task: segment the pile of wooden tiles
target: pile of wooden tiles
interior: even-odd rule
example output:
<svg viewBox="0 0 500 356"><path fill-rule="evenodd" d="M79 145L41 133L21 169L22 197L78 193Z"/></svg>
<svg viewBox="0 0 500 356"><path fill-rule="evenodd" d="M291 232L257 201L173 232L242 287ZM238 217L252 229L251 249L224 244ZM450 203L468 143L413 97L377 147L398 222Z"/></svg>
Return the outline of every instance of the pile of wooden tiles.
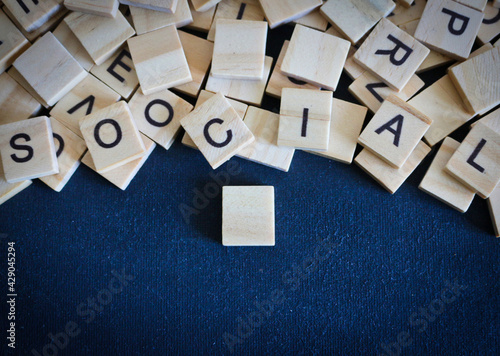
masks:
<svg viewBox="0 0 500 356"><path fill-rule="evenodd" d="M2 0L0 16L0 204L29 186L36 177L58 192L63 189L81 162L124 190L158 144L167 151L184 128L183 144L199 150L214 169L236 156L288 172L296 148L350 165L353 161L390 192L394 194L435 146L438 150L419 188L461 212L466 212L476 194L489 201L497 236L500 222L500 48L500 1L478 0L223 0ZM274 245L274 187L224 187L223 240L226 245ZM290 40L284 43L278 60L266 56L268 30L286 24L295 26ZM334 98L343 71L353 80L348 90L362 105ZM440 66L449 66L447 74L427 87L418 74ZM259 108L265 94L281 99L280 114ZM455 130L472 122L469 134L461 143L447 136ZM195 108L178 94L197 98ZM230 221L247 221L238 231ZM355 158L357 143L364 147ZM365 123L368 111L375 115Z"/></svg>

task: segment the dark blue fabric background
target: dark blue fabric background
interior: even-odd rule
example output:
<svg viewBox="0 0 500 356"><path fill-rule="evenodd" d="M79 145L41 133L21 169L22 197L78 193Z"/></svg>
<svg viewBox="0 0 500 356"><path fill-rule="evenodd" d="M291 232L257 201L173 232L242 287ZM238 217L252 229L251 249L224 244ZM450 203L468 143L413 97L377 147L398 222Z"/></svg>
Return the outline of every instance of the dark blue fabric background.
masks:
<svg viewBox="0 0 500 356"><path fill-rule="evenodd" d="M417 189L435 153L435 149L393 197L354 165L349 166L298 151L288 174L233 157L242 171L231 177L229 185L274 185L276 198L276 246L272 248L226 248L221 245L221 196L211 199L209 206L185 223L178 205L192 203L195 188L202 190L211 179L211 169L201 154L176 142L169 151L157 148L125 193L83 165L59 195L39 181L0 207L0 233L8 234L0 240L2 353L31 355L34 348L39 354L50 341L48 335L63 332L68 322L78 323L79 332L58 355L105 355L230 354L225 338L230 334L240 338L232 350L241 355L268 355L384 354L388 354L498 355L500 317L499 240L495 239L485 201L476 198L467 214L460 214ZM17 347L14 353L6 348L6 275L7 241L17 242ZM113 279L112 270L135 277L91 320L78 307L96 297ZM291 37L291 26L269 32L268 53L276 59L284 39ZM454 281L464 287L453 301L439 311L441 295L447 281ZM335 97L356 102L346 91L350 81L344 74ZM433 304L439 314L425 320L413 314ZM428 85L445 73L442 69L422 76ZM259 321L254 303L267 305L268 313ZM279 111L279 101L266 97L264 108ZM254 317L253 327L245 329L249 317ZM452 135L463 140L466 129ZM215 172L227 172L227 163Z"/></svg>

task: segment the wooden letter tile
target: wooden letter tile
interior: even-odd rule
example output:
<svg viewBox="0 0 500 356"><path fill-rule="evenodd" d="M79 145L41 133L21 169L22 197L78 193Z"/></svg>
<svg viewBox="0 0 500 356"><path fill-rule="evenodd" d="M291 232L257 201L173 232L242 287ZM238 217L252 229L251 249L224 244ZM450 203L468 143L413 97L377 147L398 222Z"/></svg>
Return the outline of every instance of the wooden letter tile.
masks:
<svg viewBox="0 0 500 356"><path fill-rule="evenodd" d="M0 131L0 149L5 177L7 182L14 183L44 176L58 173L59 171L50 121L48 117L43 116L32 119L15 122L1 126Z"/></svg>
<svg viewBox="0 0 500 356"><path fill-rule="evenodd" d="M80 128L95 165L96 169L99 173L104 173L141 157L146 153L144 145L127 103L121 101L106 108L84 117L80 121Z"/></svg>
<svg viewBox="0 0 500 356"><path fill-rule="evenodd" d="M18 121L24 120L39 112L42 106L19 84L7 73L2 73L0 77L0 125Z"/></svg>
<svg viewBox="0 0 500 356"><path fill-rule="evenodd" d="M461 144L448 136L442 143L440 148L419 187L423 191L455 209L463 213L467 211L475 195L475 191L465 186L449 174L445 169L446 164L460 145Z"/></svg>
<svg viewBox="0 0 500 356"><path fill-rule="evenodd" d="M449 75L463 100L467 109L472 112L482 114L500 104L500 48L496 47L495 48L474 57L454 67L449 70Z"/></svg>
<svg viewBox="0 0 500 356"><path fill-rule="evenodd" d="M25 37L9 19L5 13L0 10L0 74L4 72L11 65L15 59L27 49L30 45L28 41Z"/></svg>
<svg viewBox="0 0 500 356"><path fill-rule="evenodd" d="M262 79L264 75L264 69L265 53L267 37L267 23L260 21L228 20L223 19L218 19L216 25L216 31L211 73L215 78L233 79L258 80Z"/></svg>
<svg viewBox="0 0 500 356"><path fill-rule="evenodd" d="M160 92L146 96L138 90L129 103L130 110L140 132L144 134L161 146L168 150L173 143L181 127L180 120L193 110L193 106L168 90L165 90Z"/></svg>
<svg viewBox="0 0 500 356"><path fill-rule="evenodd" d="M69 10L80 12L114 18L118 11L119 4L118 0L64 0L64 4Z"/></svg>
<svg viewBox="0 0 500 356"><path fill-rule="evenodd" d="M171 14L138 7L130 7L131 14L133 21L134 27L138 35L150 32L169 26L174 25L178 28L189 24L193 22L193 18L188 4L188 0L179 0L179 2L175 12Z"/></svg>
<svg viewBox="0 0 500 356"><path fill-rule="evenodd" d="M422 161L431 150L426 144L420 141L408 159L402 167L398 169L391 166L386 162L366 149L363 149L355 159L355 163L393 195Z"/></svg>
<svg viewBox="0 0 500 356"><path fill-rule="evenodd" d="M15 183L8 183L5 179L1 157L0 158L0 205L1 205L11 198L13 197L28 187L32 184L32 180L27 180Z"/></svg>
<svg viewBox="0 0 500 356"><path fill-rule="evenodd" d="M485 16L480 27L477 37L480 43L484 44L492 40L500 34L500 9L496 8L489 4L488 4L484 12Z"/></svg>
<svg viewBox="0 0 500 356"><path fill-rule="evenodd" d="M142 157L106 172L99 174L120 189L125 190L150 156L156 146L154 142L144 135L141 135L146 151L146 152ZM87 152L82 159L82 163L91 169L97 172L93 159L89 151Z"/></svg>
<svg viewBox="0 0 500 356"><path fill-rule="evenodd" d="M274 201L274 186L224 186L223 191L222 241L224 246L275 246L275 224Z"/></svg>
<svg viewBox="0 0 500 356"><path fill-rule="evenodd" d="M250 106L245 116L244 122L255 137L255 141L238 152L237 156L274 168L288 172L295 150L291 147L278 146L277 143L280 115L268 111Z"/></svg>
<svg viewBox="0 0 500 356"><path fill-rule="evenodd" d="M79 167L81 159L87 149L85 141L56 120L57 119L51 118L51 122L56 153L59 169L59 174L41 177L40 180L57 192L60 192L68 182Z"/></svg>
<svg viewBox="0 0 500 356"><path fill-rule="evenodd" d="M488 200L488 205L496 237L500 237L500 186L497 186L497 187L491 195L489 199ZM1 199L0 202L1 204Z"/></svg>
<svg viewBox="0 0 500 356"><path fill-rule="evenodd" d="M373 28L380 19L389 15L394 9L396 5L392 0L373 0L369 1L363 0L329 0L319 9L334 27L338 30L355 45L369 30Z"/></svg>
<svg viewBox="0 0 500 356"><path fill-rule="evenodd" d="M351 164L353 159L357 144L358 139L367 113L367 108L365 107L342 100L334 98L332 104L329 142L327 151L306 151L314 154L339 161L347 164Z"/></svg>
<svg viewBox="0 0 500 356"><path fill-rule="evenodd" d="M169 13L173 13L177 10L178 0L120 0L120 3L127 5L131 7L138 7L156 11L159 11Z"/></svg>
<svg viewBox="0 0 500 356"><path fill-rule="evenodd" d="M111 57L116 50L129 38L136 33L122 14L118 12L115 18L107 18L102 16L73 12L64 19L66 23L77 38L97 65L101 64Z"/></svg>
<svg viewBox="0 0 500 356"><path fill-rule="evenodd" d="M387 162L390 165L396 168L401 168L409 157L433 121L412 107L402 100L394 96L389 96L379 109L363 131L359 138L359 143Z"/></svg>
<svg viewBox="0 0 500 356"><path fill-rule="evenodd" d="M72 89L87 76L87 73L54 36L52 33L47 33L18 58L16 60L13 65L15 69L26 81L30 88L40 96L45 106L52 106Z"/></svg>
<svg viewBox="0 0 500 356"><path fill-rule="evenodd" d="M401 91L428 55L430 51L426 47L402 30L386 19L382 19L354 55L354 60L362 66L369 70L392 88L396 90Z"/></svg>
<svg viewBox="0 0 500 356"><path fill-rule="evenodd" d="M281 68L282 72L292 77L320 86L329 90L335 91L341 75L347 56L350 46L349 42L340 38L300 25L296 25L287 51L282 63Z"/></svg>
<svg viewBox="0 0 500 356"><path fill-rule="evenodd" d="M5 7L9 10L25 31L30 32L35 31L48 21L49 19L61 9L62 0L46 0L42 1L24 0L3 0Z"/></svg>
<svg viewBox="0 0 500 356"><path fill-rule="evenodd" d="M94 112L105 108L115 103L120 99L120 95L115 92L92 75L89 75L81 82L59 101L50 112L50 115L56 119L80 137L82 137L79 124L81 118Z"/></svg>
<svg viewBox="0 0 500 356"><path fill-rule="evenodd" d="M272 29L286 23L300 18L322 5L322 0L283 0L279 1L269 0L259 0L262 7L270 28Z"/></svg>
<svg viewBox="0 0 500 356"><path fill-rule="evenodd" d="M289 146L299 148L317 150L325 150L328 148L332 105L332 92L303 89L284 88L282 92L278 141L278 146Z"/></svg>
<svg viewBox="0 0 500 356"><path fill-rule="evenodd" d="M217 5L221 0L191 0L192 3L195 10L195 11L204 12L209 10Z"/></svg>
<svg viewBox="0 0 500 356"><path fill-rule="evenodd" d="M205 157L214 170L215 169L231 158L241 149L254 141L254 137L250 131L224 96L220 93L215 95L182 119L181 124Z"/></svg>
<svg viewBox="0 0 500 356"><path fill-rule="evenodd" d="M489 197L497 185L500 180L500 134L494 131L482 123L477 123L472 129L453 155L446 165L446 169L461 182L477 192L483 198Z"/></svg>
<svg viewBox="0 0 500 356"><path fill-rule="evenodd" d="M451 0L432 0L428 1L421 19L415 33L415 38L423 42L427 47L456 59L466 59L469 55L483 18L483 13Z"/></svg>
<svg viewBox="0 0 500 356"><path fill-rule="evenodd" d="M179 85L191 82L192 78L186 58L178 35L177 30L173 25L165 28L129 39L128 44L141 86L142 92L147 95Z"/></svg>

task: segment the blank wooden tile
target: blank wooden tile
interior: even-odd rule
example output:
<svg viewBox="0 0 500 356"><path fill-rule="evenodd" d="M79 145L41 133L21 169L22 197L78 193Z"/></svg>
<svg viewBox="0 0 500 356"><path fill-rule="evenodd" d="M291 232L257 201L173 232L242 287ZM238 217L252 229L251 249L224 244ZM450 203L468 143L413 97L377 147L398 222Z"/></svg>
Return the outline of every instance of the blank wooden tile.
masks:
<svg viewBox="0 0 500 356"><path fill-rule="evenodd" d="M281 92L283 88L299 88L316 90L320 90L320 88L311 84L289 77L281 72L281 65L289 45L289 41L287 39L284 43L277 61L266 88L266 94L274 97L281 98Z"/></svg>
<svg viewBox="0 0 500 356"><path fill-rule="evenodd" d="M464 106L461 98L448 75L445 75L407 102L415 108L433 120L432 124L424 136L425 141L432 147L468 121L473 118L474 114L467 111Z"/></svg>
<svg viewBox="0 0 500 356"><path fill-rule="evenodd" d="M263 11L258 0L223 0L218 4L207 39L214 42L216 30L215 26L218 19L233 19L255 21L263 21L265 18Z"/></svg>
<svg viewBox="0 0 500 356"><path fill-rule="evenodd" d="M497 186L497 187L493 192L488 200L488 205L496 237L500 237L500 186ZM1 199L0 202L1 204Z"/></svg>
<svg viewBox="0 0 500 356"><path fill-rule="evenodd" d="M199 12L194 10L192 6L191 2L189 2L190 9L192 18L193 19L192 23L188 24L186 27L194 30L208 33L212 25L213 20L217 6L215 6L204 12ZM213 43L213 38L212 41Z"/></svg>
<svg viewBox="0 0 500 356"><path fill-rule="evenodd" d="M94 64L93 60L85 49L81 44L65 22L61 21L57 28L53 32L53 34L58 40L66 49L73 57L86 71L90 71Z"/></svg>
<svg viewBox="0 0 500 356"><path fill-rule="evenodd" d="M236 80L219 78L215 78L210 73L205 89L213 92L219 92L228 97L248 103L256 106L260 106L263 98L267 81L271 70L273 58L266 56L265 60L264 75L263 79L259 80Z"/></svg>
<svg viewBox="0 0 500 356"><path fill-rule="evenodd" d="M113 54L113 56L101 65L92 67L91 73L107 85L118 93L124 98L128 100L136 90L139 84L139 82L135 68L128 46L126 44Z"/></svg>
<svg viewBox="0 0 500 356"><path fill-rule="evenodd" d="M351 84L348 89L351 94L359 101L370 109L370 111L375 113L380 107L385 99L391 95L394 95L405 101L406 101L412 97L424 87L425 83L417 75L413 75L403 89L399 92L391 88L367 71L366 71Z"/></svg>
<svg viewBox="0 0 500 356"><path fill-rule="evenodd" d="M114 18L118 11L119 4L118 0L64 0L64 4L69 10L75 11L108 17Z"/></svg>
<svg viewBox="0 0 500 356"><path fill-rule="evenodd" d="M223 186L222 211L222 244L225 246L275 246L275 223L274 200L274 186Z"/></svg>
<svg viewBox="0 0 500 356"><path fill-rule="evenodd" d="M281 68L282 72L290 76L316 85L329 90L335 91L350 47L350 43L343 39L308 28L300 25L296 25L287 51L282 63Z"/></svg>
<svg viewBox="0 0 500 356"><path fill-rule="evenodd" d="M183 31L178 31L179 36L182 46L191 74L193 80L191 82L178 86L174 87L174 89L191 96L197 97L204 82L208 74L213 52L213 43L209 41Z"/></svg>
<svg viewBox="0 0 500 356"><path fill-rule="evenodd" d="M53 118L51 118L51 124L53 133L53 137L59 169L59 173L58 174L42 177L39 179L57 192L59 192L64 188L78 168L80 164L80 161L87 149L84 140Z"/></svg>
<svg viewBox="0 0 500 356"><path fill-rule="evenodd" d="M195 10L196 11L202 12L207 11L216 6L221 0L191 0L192 3Z"/></svg>
<svg viewBox="0 0 500 356"><path fill-rule="evenodd" d="M487 43L485 44L474 51L470 54L468 59L470 59L481 54L493 49L493 45L491 43ZM456 61L455 63L448 67L448 72L453 68L462 63L464 62L462 61Z"/></svg>
<svg viewBox="0 0 500 356"><path fill-rule="evenodd" d="M457 2L472 8L477 10L480 11L484 11L486 5L488 1L489 0L454 0L457 1Z"/></svg>
<svg viewBox="0 0 500 356"><path fill-rule="evenodd" d="M297 19L293 20L292 24L298 24L318 30L324 32L328 26L328 22L324 16L320 12L318 7L309 13ZM324 3L324 1L321 2Z"/></svg>
<svg viewBox="0 0 500 356"><path fill-rule="evenodd" d="M233 108L221 93L215 95L182 119L181 124L185 130L205 157L214 170L215 169L231 158L240 150L254 141L254 137Z"/></svg>
<svg viewBox="0 0 500 356"><path fill-rule="evenodd" d="M73 132L82 138L79 123L81 118L94 112L105 108L115 103L120 99L120 95L118 94L92 75L89 75L58 102L50 112L50 115L62 123Z"/></svg>
<svg viewBox="0 0 500 356"><path fill-rule="evenodd" d="M322 0L283 0L279 1L269 0L259 0L262 7L270 28L273 29L281 25L292 21L302 17L322 5Z"/></svg>
<svg viewBox="0 0 500 356"><path fill-rule="evenodd" d="M121 101L106 108L84 117L80 121L80 128L97 170L100 174L106 172L142 157L146 152L143 142L129 108L126 102Z"/></svg>
<svg viewBox="0 0 500 356"><path fill-rule="evenodd" d="M500 9L493 7L490 3L486 7L484 12L485 14L477 36L478 41L483 44L491 41L500 34Z"/></svg>
<svg viewBox="0 0 500 356"><path fill-rule="evenodd" d="M303 89L284 88L282 92L280 112L280 121L278 139L278 146L287 146L306 149L319 150L327 150L329 142L330 127L332 104L332 92Z"/></svg>
<svg viewBox="0 0 500 356"><path fill-rule="evenodd" d="M61 6L62 1L58 0L31 1L25 0L3 0L5 6L13 15L24 29L28 32L35 31L50 19L55 14L61 9L62 5Z"/></svg>
<svg viewBox="0 0 500 356"><path fill-rule="evenodd" d="M374 0L370 1L360 0L329 0L319 9L332 25L354 44L358 42L368 31L374 27L379 20L388 15L395 9L395 3L390 0Z"/></svg>
<svg viewBox="0 0 500 356"><path fill-rule="evenodd" d="M267 24L262 21L256 21L234 20L221 19L217 20L211 73L214 77L228 79L259 80L263 78L264 74L264 69L265 53L267 37Z"/></svg>
<svg viewBox="0 0 500 356"><path fill-rule="evenodd" d="M0 156L0 205L1 205L28 187L32 184L32 180L26 180L21 182L13 183L8 183L5 179L3 169L3 165Z"/></svg>
<svg viewBox="0 0 500 356"><path fill-rule="evenodd" d="M475 123L470 126L472 127L479 122L483 124L496 132L500 134L500 108L492 112L486 116L485 116Z"/></svg>
<svg viewBox="0 0 500 356"><path fill-rule="evenodd" d="M66 23L77 38L97 65L103 64L106 60L110 58L117 49L129 38L136 33L122 14L118 12L115 18L107 18L102 16L73 12L64 19Z"/></svg>
<svg viewBox="0 0 500 356"><path fill-rule="evenodd" d="M17 57L23 53L30 45L29 41L24 36L10 20L4 12L0 10L0 74L4 72L14 61Z"/></svg>
<svg viewBox="0 0 500 356"><path fill-rule="evenodd" d="M4 175L7 182L14 183L58 173L58 166L50 121L48 117L43 116L31 119L15 122L1 126L0 133L0 151L2 159Z"/></svg>
<svg viewBox="0 0 500 356"><path fill-rule="evenodd" d="M489 197L500 180L500 134L481 123L477 123L472 129L448 162L446 168L449 172L461 182L472 189L476 190L481 197L485 198Z"/></svg>
<svg viewBox="0 0 500 356"><path fill-rule="evenodd" d="M87 73L54 36L52 33L47 33L14 61L13 66L21 76L25 79L28 84L41 98L46 106L52 106L72 89L87 76Z"/></svg>
<svg viewBox="0 0 500 356"><path fill-rule="evenodd" d="M130 7L131 14L136 32L139 35L150 32L169 26L174 25L178 28L190 24L193 20L190 9L189 10L188 0L179 0L179 2L175 12L171 14L138 7Z"/></svg>
<svg viewBox="0 0 500 356"><path fill-rule="evenodd" d="M365 107L342 100L334 98L332 104L330 130L329 142L327 151L306 151L308 152L348 164L352 163L358 140L367 112L367 108Z"/></svg>
<svg viewBox="0 0 500 356"><path fill-rule="evenodd" d="M412 6L406 7L401 4L397 3L395 8L387 17L387 19L394 23L394 24L398 26L420 19L423 13L424 9L426 5L426 0L415 0Z"/></svg>
<svg viewBox="0 0 500 356"><path fill-rule="evenodd" d="M244 122L255 137L255 141L238 152L237 156L250 160L257 163L288 172L295 150L291 147L278 146L277 142L280 115L269 111L253 107L249 107L244 119Z"/></svg>
<svg viewBox="0 0 500 356"><path fill-rule="evenodd" d="M144 135L141 135L146 151L146 152L142 157L125 164L109 171L99 174L113 184L122 190L126 190L126 189L150 156L156 146L154 142ZM88 151L82 159L82 163L91 169L97 172L94 162L90 153Z"/></svg>
<svg viewBox="0 0 500 356"><path fill-rule="evenodd" d="M445 169L446 164L460 145L461 144L448 136L443 142L433 161L419 186L420 189L453 208L463 213L467 211L475 196L475 191L465 186L448 173Z"/></svg>
<svg viewBox="0 0 500 356"><path fill-rule="evenodd" d="M428 55L430 51L423 45L408 34L397 27L387 19L382 19L354 55L354 60L359 64L367 69L382 80L392 88L399 91L403 89L413 75Z"/></svg>
<svg viewBox="0 0 500 356"><path fill-rule="evenodd" d="M408 159L402 167L398 169L391 166L385 161L381 159L368 150L364 148L355 159L355 163L380 184L388 191L392 194L396 192L416 168L423 160L431 150L426 144L420 141Z"/></svg>
<svg viewBox="0 0 500 356"><path fill-rule="evenodd" d="M500 48L496 47L495 48L474 57L450 69L449 75L464 102L467 109L472 112L482 114L500 104L500 69Z"/></svg>
<svg viewBox="0 0 500 356"><path fill-rule="evenodd" d="M41 108L41 106L30 94L7 73L0 74L0 125L18 121L24 120L39 112Z"/></svg>
<svg viewBox="0 0 500 356"><path fill-rule="evenodd" d="M180 120L193 110L193 106L189 103L168 90L159 92L146 96L141 92L137 91L129 103L130 110L140 132L144 134L161 146L168 150L173 143L181 127Z"/></svg>
<svg viewBox="0 0 500 356"><path fill-rule="evenodd" d="M248 105L238 101L232 99L226 98L230 104L235 110L239 117L242 119L245 117L247 109L248 109ZM196 109L206 101L211 98L217 94L204 90L202 90L199 95L195 107ZM196 145L192 140L186 132L185 132L182 140L182 144L195 149L198 149Z"/></svg>
<svg viewBox="0 0 500 356"><path fill-rule="evenodd" d="M173 25L162 29L132 38L128 42L130 50L140 84L142 92L147 95L173 87L191 82L192 78L186 58L178 35L177 30Z"/></svg>
<svg viewBox="0 0 500 356"><path fill-rule="evenodd" d="M395 168L401 168L409 157L433 121L402 100L394 96L389 96L382 105L360 135L358 142Z"/></svg>
<svg viewBox="0 0 500 356"><path fill-rule="evenodd" d="M176 11L179 0L120 0L120 3L128 5L131 7L139 7L151 10L164 12L169 13L173 13Z"/></svg>
<svg viewBox="0 0 500 356"><path fill-rule="evenodd" d="M367 71L364 68L354 61L354 55L357 49L355 47L351 47L349 51L348 56L345 63L343 68L345 72L352 80L356 80L358 78L364 73Z"/></svg>
<svg viewBox="0 0 500 356"><path fill-rule="evenodd" d="M433 0L428 1L421 19L415 33L415 38L424 43L427 47L456 59L466 59L469 55L483 18L483 13L458 3L452 0Z"/></svg>
<svg viewBox="0 0 500 356"><path fill-rule="evenodd" d="M414 0L397 0L397 3L400 4L404 7L409 8L414 4Z"/></svg>

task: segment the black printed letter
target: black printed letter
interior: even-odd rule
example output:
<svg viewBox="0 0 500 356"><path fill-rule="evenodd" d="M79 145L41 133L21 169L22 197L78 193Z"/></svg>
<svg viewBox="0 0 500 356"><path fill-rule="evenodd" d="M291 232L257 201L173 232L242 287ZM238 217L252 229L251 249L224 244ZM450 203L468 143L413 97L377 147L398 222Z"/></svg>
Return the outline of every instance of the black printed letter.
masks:
<svg viewBox="0 0 500 356"><path fill-rule="evenodd" d="M476 159L480 152L487 142L485 139L481 139L481 140L477 146L474 150L470 157L467 159L467 163L468 163L480 172L483 173L484 173L485 169L474 161Z"/></svg>
<svg viewBox="0 0 500 356"><path fill-rule="evenodd" d="M469 22L469 18L465 16L445 8L443 8L442 11L444 13L451 16L451 18L448 24L448 29L450 33L457 36L462 35L465 31L467 27ZM462 21L462 25L460 29L455 29L454 24L457 19L461 21Z"/></svg>
<svg viewBox="0 0 500 356"><path fill-rule="evenodd" d="M382 132L386 130L394 134L394 139L393 144L397 147L399 147L400 136L401 136L404 118L403 116L399 114L388 122L379 128L375 131L377 134L381 134ZM395 129L391 127L396 123L397 123L397 128Z"/></svg>
<svg viewBox="0 0 500 356"><path fill-rule="evenodd" d="M409 47L399 40L390 34L387 38L396 44L395 48L391 50L377 50L374 54L381 55L389 55L390 61L393 65L400 66L405 63L405 62L409 57L413 51L413 49ZM397 53L400 49L405 51L405 53L401 58L400 60L396 59L396 55Z"/></svg>
<svg viewBox="0 0 500 356"><path fill-rule="evenodd" d="M210 127L214 124L218 124L221 125L224 121L219 118L214 118L207 123L204 128L204 136L208 143L213 146L217 148L221 148L227 146L230 142L232 139L232 132L231 130L227 130L227 136L226 140L221 143L218 143L213 140L210 135L209 132Z"/></svg>
<svg viewBox="0 0 500 356"><path fill-rule="evenodd" d="M31 141L31 139L29 135L22 133L21 134L17 134L12 137L10 141L10 145L13 149L20 150L26 150L28 153L25 157L21 158L17 157L17 155L13 154L12 153L11 157L15 162L19 163L23 163L27 162L33 158L34 154L33 148L29 146L25 145L20 145L15 142L19 139L23 139L27 142Z"/></svg>
<svg viewBox="0 0 500 356"><path fill-rule="evenodd" d="M145 110L145 115L147 122L156 127L163 127L168 125L172 120L174 115L174 111L172 107L169 103L165 101L160 99L156 99L156 100L151 101L147 106ZM167 119L163 122L159 122L153 119L150 114L150 111L153 106L158 104L163 106L167 109L169 113Z"/></svg>
<svg viewBox="0 0 500 356"><path fill-rule="evenodd" d="M101 147L106 148L112 148L118 145L120 142L122 138L122 132L118 122L112 119L106 119L101 121L95 126L94 133L94 137L96 141ZM103 142L100 136L100 131L101 127L106 124L110 124L115 128L116 132L117 135L115 140L111 143L107 143Z"/></svg>

